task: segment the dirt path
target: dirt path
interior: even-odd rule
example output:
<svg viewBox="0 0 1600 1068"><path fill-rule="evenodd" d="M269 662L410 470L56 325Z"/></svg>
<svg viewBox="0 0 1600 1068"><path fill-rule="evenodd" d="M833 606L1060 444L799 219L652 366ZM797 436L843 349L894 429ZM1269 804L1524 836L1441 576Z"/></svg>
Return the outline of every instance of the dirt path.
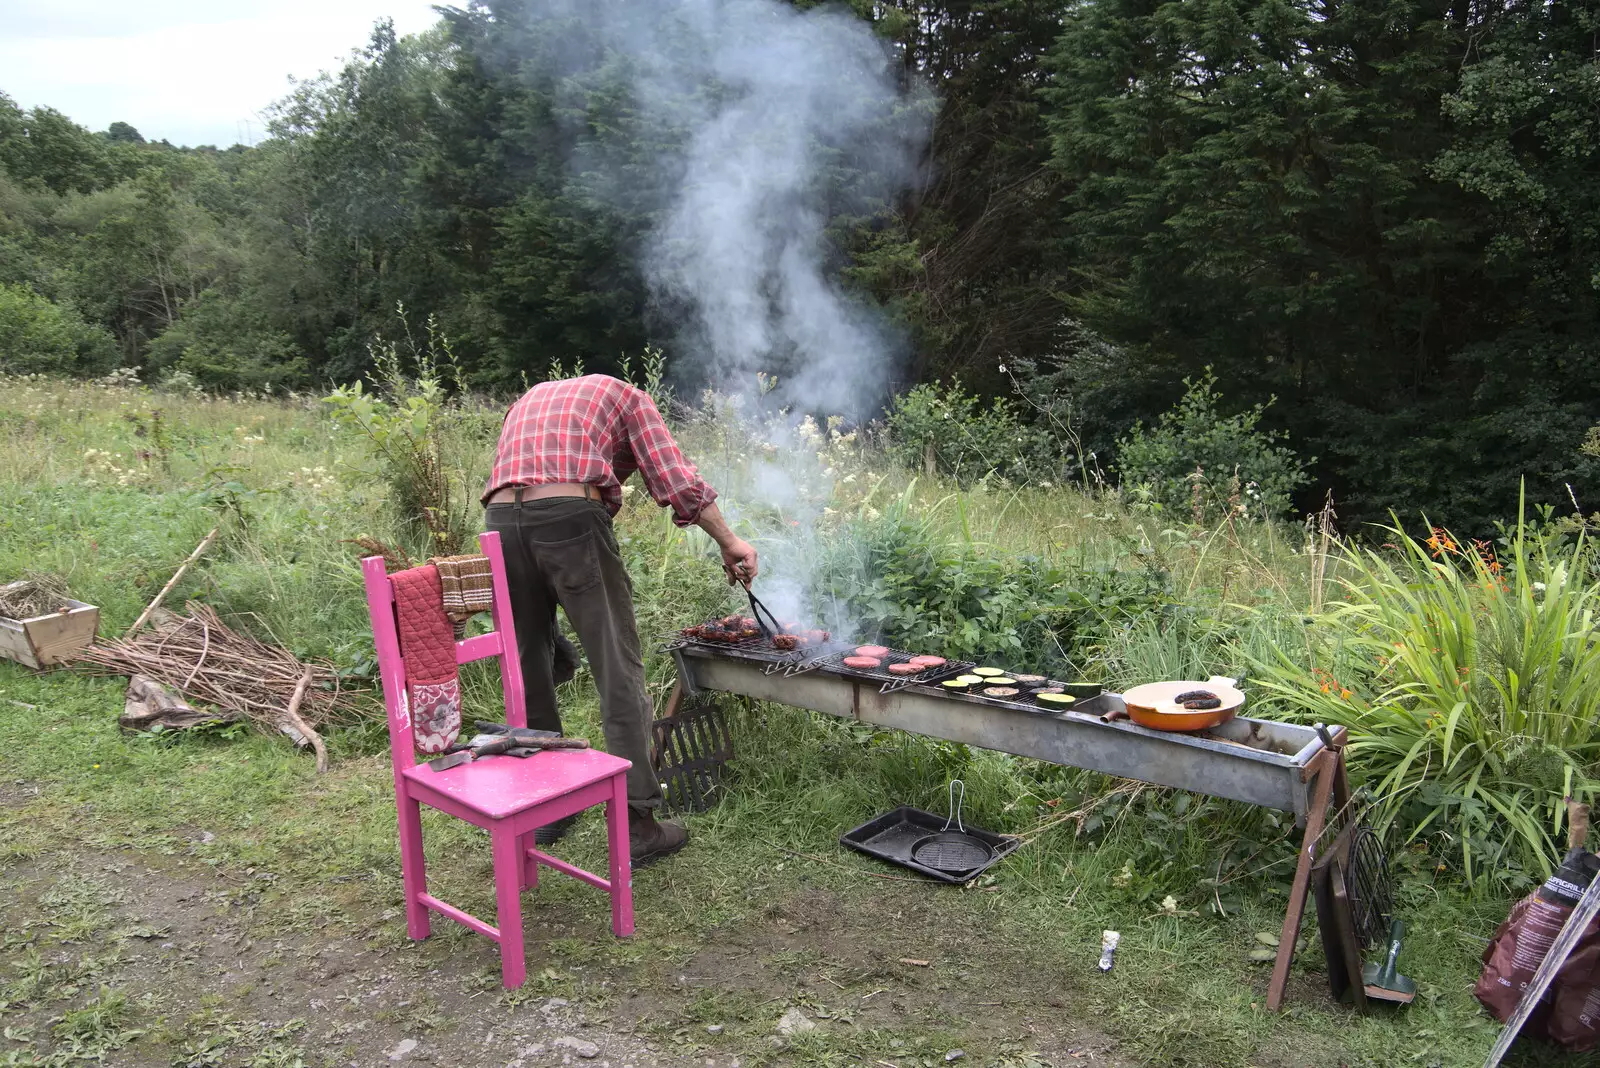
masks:
<svg viewBox="0 0 1600 1068"><path fill-rule="evenodd" d="M501 990L493 946L444 920L421 945L408 941L398 908L356 909L334 903L348 893L287 892L270 871L215 871L192 857L57 851L0 867L0 893L9 902L3 927L6 970L0 975L1 1063L55 1065L99 1056L104 1064L337 1068L419 1064L540 1068L547 1065L592 1064L616 1068L748 1068L768 1064L859 1064L1116 1065L1103 1036L1065 1023L1062 1005L1027 988L1025 976L978 971L994 950L976 937L928 932L925 895L890 895L895 923L867 925L832 892L819 889L766 907L758 921L721 928L702 943L644 955L611 940L590 940L587 919L567 916L559 902L529 909L529 981L516 993ZM815 1028L782 1037L774 1025L784 1015L803 1015Z"/></svg>
<svg viewBox="0 0 1600 1068"><path fill-rule="evenodd" d="M21 904L24 915L7 923L9 941L57 943L42 957L50 993L103 986L121 1000L83 1027L47 996L12 1017L33 1030L39 1048L100 1044L113 1064L317 1064L367 1066L412 1063L467 1065L541 1065L589 1061L601 1065L706 1065L709 1058L676 1056L620 1031L564 997L529 995L509 1003L487 987L471 953L424 954L386 938L340 933L324 939L299 929L322 918L281 903L266 911L260 903L271 879L184 876L140 858L58 857L46 865L34 864L4 872L6 897ZM711 1057L710 1062L731 1067L736 1057ZM442 930L440 941L465 942Z"/></svg>

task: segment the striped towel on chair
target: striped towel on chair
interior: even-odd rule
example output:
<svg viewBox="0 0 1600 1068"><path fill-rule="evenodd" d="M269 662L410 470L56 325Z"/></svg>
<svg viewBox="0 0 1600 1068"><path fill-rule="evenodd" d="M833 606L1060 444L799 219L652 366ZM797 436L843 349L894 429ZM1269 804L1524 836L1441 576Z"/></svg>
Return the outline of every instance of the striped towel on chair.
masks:
<svg viewBox="0 0 1600 1068"><path fill-rule="evenodd" d="M493 599L492 572L488 557L478 554L431 558L428 562L437 568L442 588L442 602L445 613L455 623L461 623L474 614L492 609Z"/></svg>

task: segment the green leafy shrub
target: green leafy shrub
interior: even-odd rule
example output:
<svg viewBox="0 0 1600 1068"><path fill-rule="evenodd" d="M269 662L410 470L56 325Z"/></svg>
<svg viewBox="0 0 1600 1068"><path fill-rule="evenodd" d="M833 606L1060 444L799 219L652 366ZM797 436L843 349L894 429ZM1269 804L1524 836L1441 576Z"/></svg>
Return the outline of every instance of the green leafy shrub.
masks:
<svg viewBox="0 0 1600 1068"><path fill-rule="evenodd" d="M1020 483L1045 483L1061 480L1065 461L1050 434L1027 423L1007 399L988 399L965 391L958 379L945 388L937 384L922 384L895 398L886 414L892 450L898 460L912 470L927 471L931 459L933 467L965 484L996 476Z"/></svg>
<svg viewBox="0 0 1600 1068"><path fill-rule="evenodd" d="M1571 539L1520 524L1502 544L1503 559L1488 542L1460 543L1441 528L1420 542L1396 526L1386 532L1398 552L1347 549L1345 599L1301 629L1306 659L1291 658L1282 642L1275 656L1259 657L1260 685L1305 719L1344 724L1351 731L1351 758L1379 796L1383 821L1400 823L1411 837L1442 836L1452 848L1468 881L1545 872L1561 851L1564 795L1592 799L1596 784L1590 776L1600 760L1600 638L1593 625L1600 608L1600 588L1589 576L1593 548L1582 536Z"/></svg>
<svg viewBox="0 0 1600 1068"><path fill-rule="evenodd" d="M1124 488L1144 487L1152 499L1166 509L1205 523L1230 513L1257 518L1281 517L1291 511L1293 491L1308 481L1304 465L1292 450L1282 444L1286 436L1259 428L1267 407L1263 404L1230 416L1221 415L1222 395L1214 389L1217 377L1209 372L1197 380L1185 379L1186 392L1174 408L1161 415L1155 426L1147 429L1139 422L1118 445L1118 463Z"/></svg>
<svg viewBox="0 0 1600 1068"><path fill-rule="evenodd" d="M430 316L425 343L418 344L406 330L406 345L416 370L411 376L402 369L401 342L379 338L370 347L378 385L384 395L367 391L362 381L339 387L325 397L336 422L359 429L366 436L389 489L389 505L406 536L426 542L426 555L448 555L461 552L475 533L471 496L459 484L466 475L446 460L451 450L450 433L466 423L460 403L447 395L443 379L445 372L456 370L450 343ZM399 313L404 326L404 308Z"/></svg>
<svg viewBox="0 0 1600 1068"><path fill-rule="evenodd" d="M85 322L72 308L54 303L23 286L0 284L0 373L49 373L92 376L110 370L116 363L116 346L112 335L103 328Z"/></svg>
<svg viewBox="0 0 1600 1068"><path fill-rule="evenodd" d="M268 328L263 311L249 304L227 299L209 290L185 308L181 318L151 342L147 356L149 367L173 374L185 374L203 388L227 391L264 391L276 386L294 387L303 384L308 376L307 365L288 334Z"/></svg>
<svg viewBox="0 0 1600 1068"><path fill-rule="evenodd" d="M826 584L870 635L909 648L967 660L995 660L1010 667L1055 674L1081 672L1099 650L1109 632L1153 612L1167 593L1166 577L1156 572L1059 564L1029 556L1018 557L988 552L973 543L932 538L927 525L911 519L904 499L876 522L865 523L843 542L854 555L843 568L837 558L824 567Z"/></svg>

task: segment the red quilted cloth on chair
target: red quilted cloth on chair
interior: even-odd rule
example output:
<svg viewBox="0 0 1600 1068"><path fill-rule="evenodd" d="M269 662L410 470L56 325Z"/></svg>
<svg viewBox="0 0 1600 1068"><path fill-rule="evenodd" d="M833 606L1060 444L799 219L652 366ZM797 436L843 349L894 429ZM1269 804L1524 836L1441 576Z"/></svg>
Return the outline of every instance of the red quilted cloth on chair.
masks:
<svg viewBox="0 0 1600 1068"><path fill-rule="evenodd" d="M394 592L401 654L405 661L408 700L415 748L422 753L442 753L455 742L461 728L461 699L453 627L443 608L441 580L436 566L429 564L390 575Z"/></svg>

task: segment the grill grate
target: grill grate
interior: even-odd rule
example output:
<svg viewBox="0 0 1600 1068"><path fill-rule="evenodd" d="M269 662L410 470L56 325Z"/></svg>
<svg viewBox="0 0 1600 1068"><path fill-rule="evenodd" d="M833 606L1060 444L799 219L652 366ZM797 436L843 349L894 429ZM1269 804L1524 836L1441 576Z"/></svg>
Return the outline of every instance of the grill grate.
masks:
<svg viewBox="0 0 1600 1068"><path fill-rule="evenodd" d="M786 677L812 669L832 651L841 647L836 643L805 646L792 650L781 650L774 648L770 640L763 637L745 638L730 642L713 642L679 636L663 645L660 651L669 652L690 648L732 658L761 663L765 674L783 673Z"/></svg>
<svg viewBox="0 0 1600 1068"><path fill-rule="evenodd" d="M823 666L835 657L852 653L855 646L834 642L829 643L800 650L797 659L783 667L783 676L787 678L811 671Z"/></svg>
<svg viewBox="0 0 1600 1068"><path fill-rule="evenodd" d="M835 653L823 659L818 666L832 673L881 682L880 693L887 694L914 685L928 685L968 672L974 665L967 662L948 661L943 665L919 674L906 676L892 673L886 670L891 663L908 663L916 654L892 650L880 659L882 663L879 668L867 669L849 667L843 664L843 658L853 654L853 649Z"/></svg>
<svg viewBox="0 0 1600 1068"><path fill-rule="evenodd" d="M1346 871L1346 885L1354 916L1355 935L1363 950L1384 939L1392 922L1394 906L1387 859L1380 839L1365 822L1358 822L1351 840Z"/></svg>
<svg viewBox="0 0 1600 1068"><path fill-rule="evenodd" d="M675 690L666 714L652 722L652 763L661 781L665 808L670 811L703 812L719 801L723 791L723 767L734 756L731 734L724 710L715 698L704 694L688 699Z"/></svg>

